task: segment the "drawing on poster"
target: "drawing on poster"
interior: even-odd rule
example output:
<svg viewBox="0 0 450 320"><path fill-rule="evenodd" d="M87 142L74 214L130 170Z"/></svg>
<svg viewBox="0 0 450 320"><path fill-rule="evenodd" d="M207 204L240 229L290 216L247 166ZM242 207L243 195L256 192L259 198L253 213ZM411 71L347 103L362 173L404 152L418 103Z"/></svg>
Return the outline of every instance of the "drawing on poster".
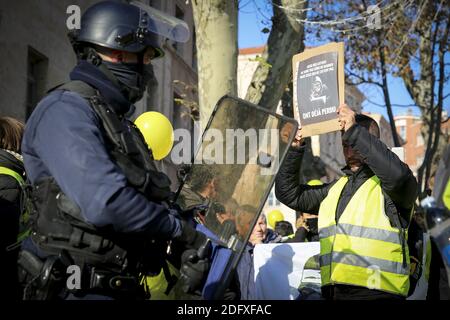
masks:
<svg viewBox="0 0 450 320"><path fill-rule="evenodd" d="M336 118L336 113L339 102L339 98L337 78L337 52L327 52L299 62L297 76L297 93L298 109L300 117L300 121L302 125L306 125L329 120Z"/></svg>
<svg viewBox="0 0 450 320"><path fill-rule="evenodd" d="M307 137L340 130L337 112L338 106L344 102L344 94L345 90L344 77L344 46L343 42L338 43L332 42L321 46L308 49L294 56L292 60L293 66L293 90L294 116L302 129L302 133L303 137Z"/></svg>

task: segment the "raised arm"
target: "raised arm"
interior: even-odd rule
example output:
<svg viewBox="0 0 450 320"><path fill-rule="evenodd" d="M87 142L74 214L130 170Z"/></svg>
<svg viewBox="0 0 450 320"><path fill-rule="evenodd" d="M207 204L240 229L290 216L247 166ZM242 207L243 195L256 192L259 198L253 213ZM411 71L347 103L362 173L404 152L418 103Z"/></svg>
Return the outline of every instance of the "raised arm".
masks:
<svg viewBox="0 0 450 320"><path fill-rule="evenodd" d="M275 182L275 193L280 202L295 210L310 213L318 213L321 201L327 196L329 188L333 184L327 184L319 186L312 186L300 184L300 174L302 158L306 147L301 145L301 131L300 129L293 144L293 145L287 153L286 158L277 175Z"/></svg>
<svg viewBox="0 0 450 320"><path fill-rule="evenodd" d="M342 121L342 126L345 131L342 137L343 143L349 146L361 156L363 160L380 180L382 189L391 197L397 207L409 211L412 207L417 195L417 182L407 164L401 161L395 153L388 149L386 145L375 136L369 133L367 129L355 123L355 113L346 106L341 106L339 110Z"/></svg>

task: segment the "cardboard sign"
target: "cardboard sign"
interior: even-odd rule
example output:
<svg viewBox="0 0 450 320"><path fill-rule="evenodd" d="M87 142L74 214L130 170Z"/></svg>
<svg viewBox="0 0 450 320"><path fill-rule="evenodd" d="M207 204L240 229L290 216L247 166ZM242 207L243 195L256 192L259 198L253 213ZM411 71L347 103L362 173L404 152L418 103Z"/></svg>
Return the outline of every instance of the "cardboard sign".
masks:
<svg viewBox="0 0 450 320"><path fill-rule="evenodd" d="M303 129L303 137L311 136L340 130L338 120L337 109L340 104L344 103L344 46L343 42L337 43L333 42L326 45L307 50L293 57L293 64L294 116Z"/></svg>

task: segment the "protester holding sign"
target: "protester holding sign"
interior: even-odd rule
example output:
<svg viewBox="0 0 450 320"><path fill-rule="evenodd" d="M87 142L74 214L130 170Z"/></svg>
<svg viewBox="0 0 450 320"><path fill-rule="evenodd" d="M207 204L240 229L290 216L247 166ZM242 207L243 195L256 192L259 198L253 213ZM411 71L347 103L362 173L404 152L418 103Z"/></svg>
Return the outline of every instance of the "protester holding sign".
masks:
<svg viewBox="0 0 450 320"><path fill-rule="evenodd" d="M344 176L338 180L327 184L314 186L299 184L299 173L304 151L302 139L302 130L300 129L283 165L280 169L276 181L276 196L284 204L296 210L320 215L318 225L321 248L320 260L323 296L329 299L402 299L407 295L409 287L409 255L406 247L407 229L417 192L417 183L408 166L404 163L379 140L379 129L377 123L368 116L354 113L347 105L343 104L338 109L338 121L342 130L343 150L347 165L342 169Z"/></svg>

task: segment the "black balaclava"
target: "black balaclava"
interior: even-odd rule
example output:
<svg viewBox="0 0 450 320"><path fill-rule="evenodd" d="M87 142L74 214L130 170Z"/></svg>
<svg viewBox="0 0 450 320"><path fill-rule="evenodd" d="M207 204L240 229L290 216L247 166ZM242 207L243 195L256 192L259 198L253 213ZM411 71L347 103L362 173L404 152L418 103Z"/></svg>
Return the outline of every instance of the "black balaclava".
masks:
<svg viewBox="0 0 450 320"><path fill-rule="evenodd" d="M114 75L118 82L120 86L121 91L126 98L132 103L138 102L142 98L147 86L148 82L152 79L153 75L153 68L151 64L145 65L141 62L137 63L122 63L124 62L115 63L106 61L102 61L102 64L106 66L110 72Z"/></svg>
<svg viewBox="0 0 450 320"><path fill-rule="evenodd" d="M143 59L143 54L138 54L138 63L127 63L121 62L115 63L102 60L95 49L88 46L81 49L78 54L78 60L85 60L97 67L116 85L126 99L133 104L142 98L147 86L148 82L154 78L153 66L150 64L144 66Z"/></svg>

